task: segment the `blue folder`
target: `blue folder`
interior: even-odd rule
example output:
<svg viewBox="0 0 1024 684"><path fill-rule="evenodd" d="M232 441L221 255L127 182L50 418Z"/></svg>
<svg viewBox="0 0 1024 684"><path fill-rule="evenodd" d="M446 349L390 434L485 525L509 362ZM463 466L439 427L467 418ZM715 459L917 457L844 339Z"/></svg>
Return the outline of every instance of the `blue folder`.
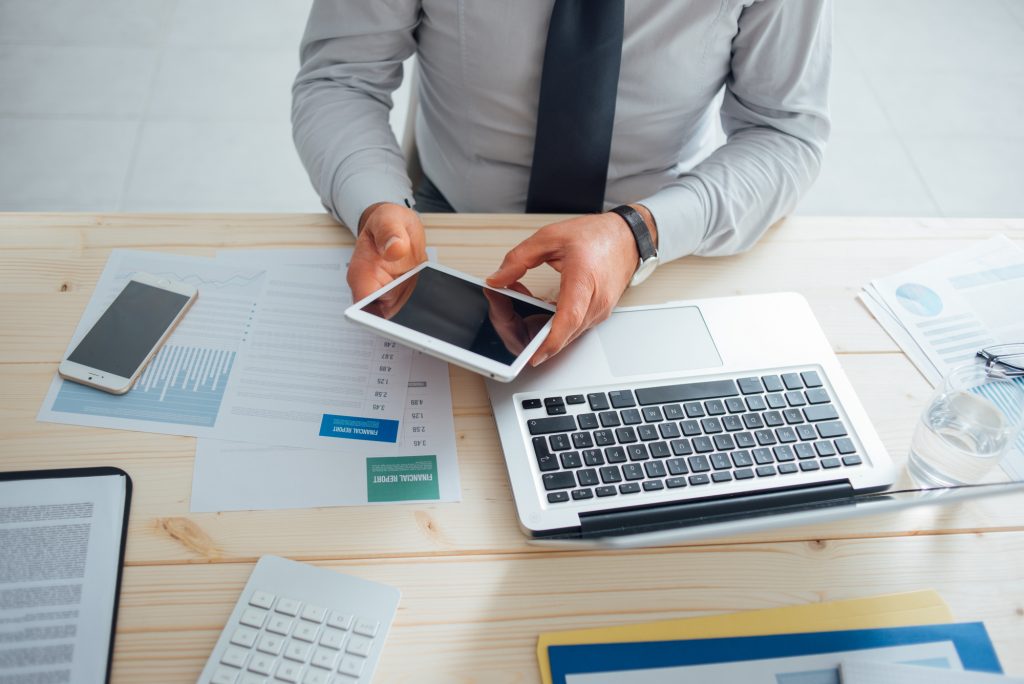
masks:
<svg viewBox="0 0 1024 684"><path fill-rule="evenodd" d="M566 675L611 672L712 664L843 652L946 641L953 643L965 670L1001 673L1002 669L983 623L967 623L726 638L570 645L553 645L548 648L553 684L566 684Z"/></svg>

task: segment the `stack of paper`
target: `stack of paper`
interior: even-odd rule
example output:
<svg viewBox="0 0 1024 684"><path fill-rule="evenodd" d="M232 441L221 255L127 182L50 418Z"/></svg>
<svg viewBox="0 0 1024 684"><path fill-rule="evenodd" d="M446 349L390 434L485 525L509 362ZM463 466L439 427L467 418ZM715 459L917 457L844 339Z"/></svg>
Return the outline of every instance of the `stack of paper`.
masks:
<svg viewBox="0 0 1024 684"><path fill-rule="evenodd" d="M950 611L934 591L912 593L733 614L615 627L542 634L538 641L538 657L543 684L605 684L628 681L632 684L665 684L683 681L713 681L719 684L838 684L840 663L853 659L886 663L926 664L955 671L1002 672L984 626L979 623L950 624Z"/></svg>
<svg viewBox="0 0 1024 684"><path fill-rule="evenodd" d="M871 281L860 294L861 301L933 386L938 386L944 375L957 366L973 362L977 351L993 344L1024 342L1024 250L1004 236L997 236L959 253L945 256L897 274ZM1024 479L1024 435L1017 448L1003 463L1005 471L1017 479ZM1024 388L1024 378L1019 381Z"/></svg>
<svg viewBox="0 0 1024 684"><path fill-rule="evenodd" d="M317 249L313 250L248 250L220 253L217 260L124 250L113 251L68 349L73 347L135 272L146 272L196 284L200 293L196 303L128 394L117 396L54 378L39 415L39 420L199 437L191 510L201 511L320 506L402 501L457 501L460 492L447 365L352 325L342 315L352 299L344 275L351 250Z"/></svg>

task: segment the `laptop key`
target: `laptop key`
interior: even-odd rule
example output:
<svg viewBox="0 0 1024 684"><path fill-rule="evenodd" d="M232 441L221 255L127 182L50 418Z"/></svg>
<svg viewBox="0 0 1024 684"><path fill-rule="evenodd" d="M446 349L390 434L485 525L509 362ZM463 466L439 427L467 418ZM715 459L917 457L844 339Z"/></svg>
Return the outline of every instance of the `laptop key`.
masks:
<svg viewBox="0 0 1024 684"><path fill-rule="evenodd" d="M760 413L746 413L743 417L744 426L748 429L759 429L764 427L764 422Z"/></svg>
<svg viewBox="0 0 1024 684"><path fill-rule="evenodd" d="M699 423L695 420L687 420L679 422L680 428L684 436L690 437L702 434L701 433L701 429Z"/></svg>
<svg viewBox="0 0 1024 684"><path fill-rule="evenodd" d="M782 427L775 430L776 436L780 443L792 443L797 441L797 436L795 431L790 427Z"/></svg>
<svg viewBox="0 0 1024 684"><path fill-rule="evenodd" d="M622 463L627 460L624 448L620 446L612 446L605 449L604 454L606 459L609 464Z"/></svg>
<svg viewBox="0 0 1024 684"><path fill-rule="evenodd" d="M763 420L768 427L777 427L783 425L784 421L780 412L774 410L772 411L768 411L763 414Z"/></svg>
<svg viewBox="0 0 1024 684"><path fill-rule="evenodd" d="M811 444L804 442L797 444L793 447L798 458L802 460L814 458L817 456L815 449Z"/></svg>
<svg viewBox="0 0 1024 684"><path fill-rule="evenodd" d="M732 462L726 453L716 453L711 455L710 460L713 467L718 470L728 469L732 467Z"/></svg>
<svg viewBox="0 0 1024 684"><path fill-rule="evenodd" d="M684 409L688 417L693 418L697 418L705 416L705 413L702 405L698 402L693 402L684 405Z"/></svg>
<svg viewBox="0 0 1024 684"><path fill-rule="evenodd" d="M765 477L774 476L776 473L774 466L766 465L764 466L760 466L756 468L756 474L760 477Z"/></svg>
<svg viewBox="0 0 1024 684"><path fill-rule="evenodd" d="M642 419L640 413L637 409L625 409L620 412L620 415L623 425L636 425L641 423Z"/></svg>
<svg viewBox="0 0 1024 684"><path fill-rule="evenodd" d="M617 466L606 466L599 469L600 476L603 483L608 484L614 484L622 481L622 476Z"/></svg>
<svg viewBox="0 0 1024 684"><path fill-rule="evenodd" d="M829 402L830 398L827 391L823 388L818 388L814 389L810 389L805 392L805 395L809 404L815 405Z"/></svg>
<svg viewBox="0 0 1024 684"><path fill-rule="evenodd" d="M800 463L800 469L803 471L815 471L820 469L819 463L815 460L811 460L809 461L804 461Z"/></svg>
<svg viewBox="0 0 1024 684"><path fill-rule="evenodd" d="M601 425L606 428L613 427L617 427L621 425L621 422L617 411L606 411L598 414Z"/></svg>
<svg viewBox="0 0 1024 684"><path fill-rule="evenodd" d="M583 469L576 472L578 484L582 487L587 487L595 485L599 483L598 475L596 469Z"/></svg>
<svg viewBox="0 0 1024 684"><path fill-rule="evenodd" d="M819 435L823 438L828 438L841 437L847 435L847 431L841 422L833 422L821 423L817 424L817 428Z"/></svg>
<svg viewBox="0 0 1024 684"><path fill-rule="evenodd" d="M716 448L722 450L731 450L735 448L735 444L731 435L725 434L715 435L713 440Z"/></svg>
<svg viewBox="0 0 1024 684"><path fill-rule="evenodd" d="M588 488L586 489L576 489L571 492L573 500L584 500L593 498L593 491Z"/></svg>
<svg viewBox="0 0 1024 684"><path fill-rule="evenodd" d="M768 376L763 376L761 379L767 392L778 392L784 389L783 383L778 375L772 375Z"/></svg>
<svg viewBox="0 0 1024 684"><path fill-rule="evenodd" d="M722 401L717 399L706 401L704 405L706 411L709 416L718 416L726 413L725 407Z"/></svg>
<svg viewBox="0 0 1024 684"><path fill-rule="evenodd" d="M560 404L556 405L546 406L546 411L549 416L564 415L567 410L564 404Z"/></svg>
<svg viewBox="0 0 1024 684"><path fill-rule="evenodd" d="M854 445L851 439L845 437L835 440L835 445L839 453L844 455L852 453L856 450Z"/></svg>
<svg viewBox="0 0 1024 684"><path fill-rule="evenodd" d="M653 458L666 458L672 454L668 443L664 442L655 442L649 445L649 449L650 453Z"/></svg>
<svg viewBox="0 0 1024 684"><path fill-rule="evenodd" d="M678 420L684 418L685 413L682 407L678 404L670 404L663 407L664 417L668 420Z"/></svg>
<svg viewBox="0 0 1024 684"><path fill-rule="evenodd" d="M747 410L746 405L742 399L737 397L727 398L725 403L728 411L733 414L742 413Z"/></svg>
<svg viewBox="0 0 1024 684"><path fill-rule="evenodd" d="M860 456L855 454L850 454L852 455L843 456L842 459L843 464L847 466L852 466L861 464L863 462Z"/></svg>
<svg viewBox="0 0 1024 684"><path fill-rule="evenodd" d="M796 463L785 463L778 466L778 472L781 474L790 474L798 472L798 467Z"/></svg>
<svg viewBox="0 0 1024 684"><path fill-rule="evenodd" d="M605 429L603 430L598 430L593 433L593 438L596 446L603 447L615 444L615 440L614 433L610 430Z"/></svg>
<svg viewBox="0 0 1024 684"><path fill-rule="evenodd" d="M771 451L766 448L757 448L752 451L752 455L755 461L759 465L764 465L774 463L774 458Z"/></svg>
<svg viewBox="0 0 1024 684"><path fill-rule="evenodd" d="M627 447L626 451L630 461L637 461L649 459L649 456L646 445L642 444L632 444Z"/></svg>
<svg viewBox="0 0 1024 684"><path fill-rule="evenodd" d="M635 482L627 482L629 483L620 484L618 487L620 494L627 494L636 493L640 492L640 487L639 483Z"/></svg>
<svg viewBox="0 0 1024 684"><path fill-rule="evenodd" d="M706 457L698 455L690 457L687 460L689 466L692 471L696 473L705 472L711 469L710 463Z"/></svg>
<svg viewBox="0 0 1024 684"><path fill-rule="evenodd" d="M735 435L735 441L737 446L741 448L751 448L757 445L752 434L748 432L743 432Z"/></svg>
<svg viewBox="0 0 1024 684"><path fill-rule="evenodd" d="M643 441L651 441L659 439L660 435L655 425L646 424L644 425L640 425L637 429L638 436Z"/></svg>
<svg viewBox="0 0 1024 684"><path fill-rule="evenodd" d="M737 480L743 480L750 479L754 477L754 471L750 468L742 468L734 471L734 478Z"/></svg>
<svg viewBox="0 0 1024 684"><path fill-rule="evenodd" d="M608 395L612 408L620 409L632 407L636 406L636 402L634 399L633 392L629 390L613 390L608 393Z"/></svg>
<svg viewBox="0 0 1024 684"><path fill-rule="evenodd" d="M614 496L618 494L616 487L612 486L600 486L595 489L596 495L603 498L603 497Z"/></svg>
<svg viewBox="0 0 1024 684"><path fill-rule="evenodd" d="M817 433L813 426L814 425L803 424L796 427L798 436L802 440L817 440Z"/></svg>
<svg viewBox="0 0 1024 684"><path fill-rule="evenodd" d="M835 468L840 466L840 460L837 458L831 457L833 458L827 458L821 459L820 463L823 468L828 469Z"/></svg>
<svg viewBox="0 0 1024 684"><path fill-rule="evenodd" d="M658 422L664 420L661 409L657 406L649 406L643 408L642 413L644 420L649 423Z"/></svg>
<svg viewBox="0 0 1024 684"><path fill-rule="evenodd" d="M644 464L644 470L649 478L656 478L665 477L667 474L663 462L659 461L649 461Z"/></svg>
<svg viewBox="0 0 1024 684"><path fill-rule="evenodd" d="M625 480L629 481L642 480L645 476L642 467L637 463L628 463L622 466L622 474Z"/></svg>
<svg viewBox="0 0 1024 684"><path fill-rule="evenodd" d="M576 422L573 416L566 415L547 418L542 418L532 419L527 421L527 426L531 435L536 435L549 434L572 431L576 429Z"/></svg>
<svg viewBox="0 0 1024 684"><path fill-rule="evenodd" d="M813 443L818 454L823 457L834 456L836 453L834 445L829 441L824 440Z"/></svg>
<svg viewBox="0 0 1024 684"><path fill-rule="evenodd" d="M615 428L615 433L618 443L625 444L636 442L637 438L635 431L632 427Z"/></svg>
<svg viewBox="0 0 1024 684"><path fill-rule="evenodd" d="M804 415L799 409L787 409L783 411L783 416L787 424L792 425L800 424L804 422Z"/></svg>
<svg viewBox="0 0 1024 684"><path fill-rule="evenodd" d="M643 482L643 489L646 491L653 491L660 490L664 489L664 483L660 480L648 480Z"/></svg>
<svg viewBox="0 0 1024 684"><path fill-rule="evenodd" d="M711 480L707 474L695 474L688 477L689 484L695 486L709 484Z"/></svg>
<svg viewBox="0 0 1024 684"><path fill-rule="evenodd" d="M738 394L736 383L732 380L696 382L639 389L636 390L636 400L643 406L657 404L674 403L736 396Z"/></svg>
<svg viewBox="0 0 1024 684"><path fill-rule="evenodd" d="M755 434L758 444L762 446L771 445L778 443L772 430L757 430Z"/></svg>
<svg viewBox="0 0 1024 684"><path fill-rule="evenodd" d="M584 463L588 466L600 466L605 464L604 457L599 449L587 449L582 452Z"/></svg>
<svg viewBox="0 0 1024 684"><path fill-rule="evenodd" d="M571 434L573 448L580 449L590 448L594 446L590 433L584 432L580 432Z"/></svg>
<svg viewBox="0 0 1024 684"><path fill-rule="evenodd" d="M724 482L733 480L731 473L726 471L713 472L711 476L714 482Z"/></svg>
<svg viewBox="0 0 1024 684"><path fill-rule="evenodd" d="M806 400L802 391L797 390L795 391L790 391L785 393L785 398L790 407L798 407L806 405Z"/></svg>
<svg viewBox="0 0 1024 684"><path fill-rule="evenodd" d="M585 403L586 399L582 394L575 394L573 395L569 395L565 398L565 402L570 405L573 405Z"/></svg>
<svg viewBox="0 0 1024 684"><path fill-rule="evenodd" d="M537 458L538 467L541 472L548 472L558 470L560 469L559 461L555 455L549 453L544 455L538 455Z"/></svg>
<svg viewBox="0 0 1024 684"><path fill-rule="evenodd" d="M744 394L754 394L763 392L764 388L760 379L756 377L741 378L737 381L740 391Z"/></svg>
<svg viewBox="0 0 1024 684"><path fill-rule="evenodd" d="M806 387L811 388L821 387L822 382L817 372L812 370L813 371L805 371L800 374Z"/></svg>
<svg viewBox="0 0 1024 684"><path fill-rule="evenodd" d="M747 407L752 411L762 411L766 409L768 405L766 403L765 398L761 395L751 395L746 398Z"/></svg>
<svg viewBox="0 0 1024 684"><path fill-rule="evenodd" d="M793 461L795 457L793 450L789 445L781 445L773 448L773 452L777 461L782 462Z"/></svg>
<svg viewBox="0 0 1024 684"><path fill-rule="evenodd" d="M785 373L781 375L784 386L788 390L803 389L803 382L799 373Z"/></svg>
<svg viewBox="0 0 1024 684"><path fill-rule="evenodd" d="M692 445L695 452L700 453L707 453L714 450L713 444L710 438L705 436L701 436L699 437L695 437L692 441Z"/></svg>
<svg viewBox="0 0 1024 684"><path fill-rule="evenodd" d="M663 422L658 425L658 429L662 438L667 439L673 439L681 436L678 426L673 422Z"/></svg>
<svg viewBox="0 0 1024 684"><path fill-rule="evenodd" d="M569 500L569 496L568 492L564 491L556 491L548 494L547 499L550 503L558 503L565 502Z"/></svg>
<svg viewBox="0 0 1024 684"><path fill-rule="evenodd" d="M542 400L534 398L536 399L524 399L522 402L522 408L527 410L532 409L537 409L542 407Z"/></svg>
<svg viewBox="0 0 1024 684"><path fill-rule="evenodd" d="M545 490L549 491L574 488L576 485L575 475L571 472L557 472L555 473L547 473L542 476L542 480L545 486Z"/></svg>
<svg viewBox="0 0 1024 684"><path fill-rule="evenodd" d="M740 416L734 415L728 415L722 418L722 426L728 431L733 432L745 429L744 428L744 424ZM754 416L758 414L750 414Z"/></svg>
<svg viewBox="0 0 1024 684"><path fill-rule="evenodd" d="M571 448L568 435L564 434L556 434L550 436L548 439L552 451L565 451Z"/></svg>
<svg viewBox="0 0 1024 684"><path fill-rule="evenodd" d="M723 431L722 423L718 418L710 417L709 418L705 418L700 421L703 429L706 434L715 434Z"/></svg>
<svg viewBox="0 0 1024 684"><path fill-rule="evenodd" d="M587 395L587 400L592 411L604 411L609 409L610 407L607 396L603 393L592 393Z"/></svg>
<svg viewBox="0 0 1024 684"><path fill-rule="evenodd" d="M838 418L838 414L834 407L830 404L823 404L819 405L814 405L803 409L803 413L808 422L815 422L827 420L834 420Z"/></svg>
<svg viewBox="0 0 1024 684"><path fill-rule="evenodd" d="M670 441L670 446L674 455L679 456L684 456L692 454L693 451L688 440L684 439Z"/></svg>
<svg viewBox="0 0 1024 684"><path fill-rule="evenodd" d="M781 393L772 394L766 395L765 400L767 406L773 409L778 409L785 408L786 404L784 397Z"/></svg>
<svg viewBox="0 0 1024 684"><path fill-rule="evenodd" d="M571 451L560 454L560 460L563 468L570 469L580 468L583 465L578 452Z"/></svg>
<svg viewBox="0 0 1024 684"><path fill-rule="evenodd" d="M744 450L732 451L731 458L734 465L739 468L753 465L753 460L749 452Z"/></svg>
<svg viewBox="0 0 1024 684"><path fill-rule="evenodd" d="M597 429L599 425L596 413L585 413L577 416L577 420L580 430L590 430Z"/></svg>
<svg viewBox="0 0 1024 684"><path fill-rule="evenodd" d="M670 477L665 480L665 483L668 488L678 488L686 486L686 478L682 477Z"/></svg>
<svg viewBox="0 0 1024 684"><path fill-rule="evenodd" d="M666 461L666 465L670 474L675 475L686 475L689 471L685 458L676 458Z"/></svg>

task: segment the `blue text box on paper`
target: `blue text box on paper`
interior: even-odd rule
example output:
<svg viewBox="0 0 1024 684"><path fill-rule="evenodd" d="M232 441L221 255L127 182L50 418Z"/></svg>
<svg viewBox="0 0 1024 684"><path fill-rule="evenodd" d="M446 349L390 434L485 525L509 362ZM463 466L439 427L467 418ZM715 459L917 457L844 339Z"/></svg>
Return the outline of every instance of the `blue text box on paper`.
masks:
<svg viewBox="0 0 1024 684"><path fill-rule="evenodd" d="M329 437L393 443L397 442L399 421L382 419L323 414L319 435L323 437Z"/></svg>

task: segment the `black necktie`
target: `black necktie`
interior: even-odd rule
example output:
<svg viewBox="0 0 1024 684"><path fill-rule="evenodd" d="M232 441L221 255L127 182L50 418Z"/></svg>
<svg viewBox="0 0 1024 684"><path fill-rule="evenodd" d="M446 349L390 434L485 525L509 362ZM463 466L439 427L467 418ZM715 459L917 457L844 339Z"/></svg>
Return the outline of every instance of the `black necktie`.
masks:
<svg viewBox="0 0 1024 684"><path fill-rule="evenodd" d="M623 38L624 0L555 0L548 32L542 72L536 136L526 211L532 213L585 213L602 211L607 176Z"/></svg>

